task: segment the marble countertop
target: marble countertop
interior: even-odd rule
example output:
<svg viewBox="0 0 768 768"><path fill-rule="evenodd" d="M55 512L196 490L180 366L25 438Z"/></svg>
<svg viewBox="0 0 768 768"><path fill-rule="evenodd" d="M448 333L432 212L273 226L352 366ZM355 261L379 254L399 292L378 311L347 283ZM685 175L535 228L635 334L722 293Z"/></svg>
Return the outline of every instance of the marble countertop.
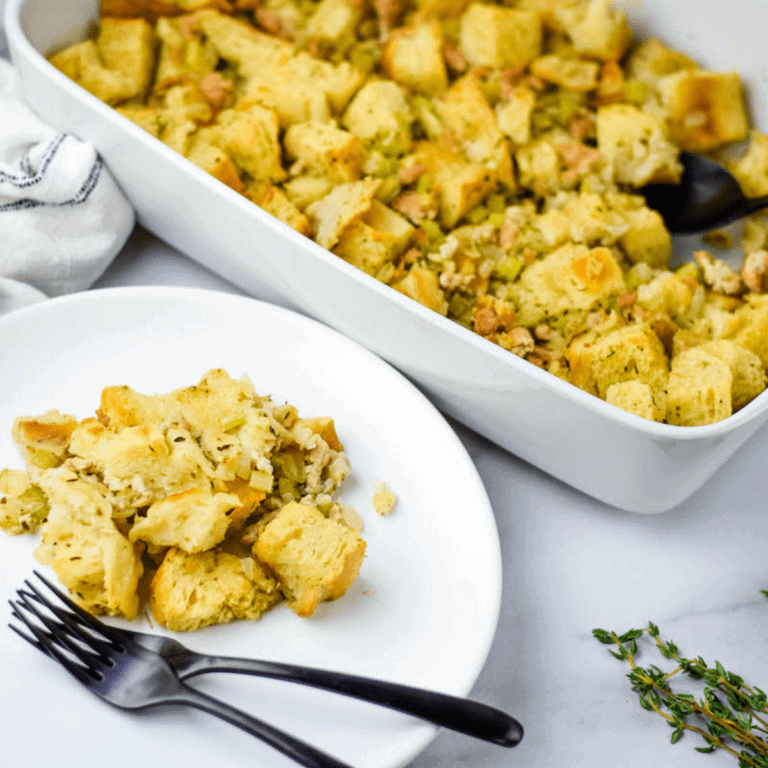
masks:
<svg viewBox="0 0 768 768"><path fill-rule="evenodd" d="M764 651L768 627L768 600L759 590L768 588L768 474L765 469L768 452L768 429L760 430L712 480L680 507L658 516L621 513L562 484L459 425L451 422L480 472L495 512L503 554L503 603L496 637L472 697L509 711L523 723L526 735L518 748L508 750L442 731L410 768L465 766L476 768L557 768L564 766L655 768L662 766L689 768L737 765L735 758L724 752L705 756L693 750L702 744L695 735L685 735L675 746L669 744L672 731L657 715L641 709L625 675L628 669L591 636L595 627L621 632L655 622L664 637L674 639L683 654L719 662L759 688L768 689L768 654ZM236 293L240 291L139 228L95 287L153 284L200 287ZM643 642L638 663L665 665L664 659Z"/></svg>

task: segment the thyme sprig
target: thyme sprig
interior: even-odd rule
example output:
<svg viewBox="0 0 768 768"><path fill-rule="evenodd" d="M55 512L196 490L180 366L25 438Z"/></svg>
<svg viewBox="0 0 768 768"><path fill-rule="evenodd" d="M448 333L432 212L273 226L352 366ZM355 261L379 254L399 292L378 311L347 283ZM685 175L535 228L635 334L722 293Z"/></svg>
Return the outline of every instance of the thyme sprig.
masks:
<svg viewBox="0 0 768 768"><path fill-rule="evenodd" d="M738 758L740 768L768 768L768 696L760 688L748 686L739 675L727 671L719 661L711 668L701 656L690 659L683 656L674 642L661 639L657 625L650 622L645 629L632 629L620 635L603 629L593 629L593 636L602 643L616 646L616 650L608 650L614 657L629 664L631 670L627 675L642 707L659 715L674 729L670 741L675 744L687 730L698 734L707 745L695 749L706 754L721 748ZM638 665L636 659L639 652L638 642L646 633L663 657L677 665L669 671L664 671L654 664L644 667ZM703 691L698 699L692 694L672 691L670 680L678 674L685 675L703 685Z"/></svg>

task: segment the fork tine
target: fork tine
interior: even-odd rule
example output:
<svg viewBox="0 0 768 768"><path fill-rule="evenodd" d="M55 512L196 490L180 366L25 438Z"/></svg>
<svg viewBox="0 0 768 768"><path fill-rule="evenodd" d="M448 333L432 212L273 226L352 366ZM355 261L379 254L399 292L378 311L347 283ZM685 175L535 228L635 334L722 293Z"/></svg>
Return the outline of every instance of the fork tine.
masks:
<svg viewBox="0 0 768 768"><path fill-rule="evenodd" d="M24 609L36 617L47 628L51 642L56 642L81 658L85 655L89 666L107 660L109 644L99 638L92 636L78 624L70 620L66 624L56 621L45 615L27 599L29 594L20 589L17 593L20 599L16 602L16 606ZM79 644L71 637L72 633L83 644ZM89 648L83 648L84 644Z"/></svg>
<svg viewBox="0 0 768 768"><path fill-rule="evenodd" d="M37 648L41 651L47 654L47 651L38 639L30 637L13 624L9 623L9 627L26 641ZM14 602L10 600L8 602L12 609L11 613L13 617L22 621L26 624L23 616L21 616Z"/></svg>
<svg viewBox="0 0 768 768"><path fill-rule="evenodd" d="M26 580L25 584L33 591L29 592L21 589L17 590L18 595L29 608L39 614L32 606L28 599L32 599L41 604L53 614L74 633L84 641L98 648L98 653L105 654L108 649L120 650L123 648L116 641L110 638L104 639L95 636L87 631L91 629L106 637L106 633L102 630L107 626L94 619L93 626L90 622L86 624L77 616L47 601L37 589Z"/></svg>
<svg viewBox="0 0 768 768"><path fill-rule="evenodd" d="M110 634L110 627L97 619L87 612L36 570L33 570L34 575L43 582L50 591L54 593L65 606L74 614L77 621L88 626L110 640L114 639ZM46 597L27 580L25 580L25 584L34 592L40 602L52 609L53 605Z"/></svg>
<svg viewBox="0 0 768 768"><path fill-rule="evenodd" d="M20 611L14 610L13 615L25 624L38 641L33 641L11 624L8 626L23 638L45 653L61 663L70 673L83 684L87 685L93 681L93 674L90 669L74 662L60 650L56 646L48 634L35 625ZM16 608L16 604L10 603Z"/></svg>

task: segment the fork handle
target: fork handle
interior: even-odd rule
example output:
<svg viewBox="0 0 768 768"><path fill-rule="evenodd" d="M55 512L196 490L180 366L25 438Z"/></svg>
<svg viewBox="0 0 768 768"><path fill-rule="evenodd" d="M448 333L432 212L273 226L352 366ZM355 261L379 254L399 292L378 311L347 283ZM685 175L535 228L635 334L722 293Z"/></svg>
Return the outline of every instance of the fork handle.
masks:
<svg viewBox="0 0 768 768"><path fill-rule="evenodd" d="M206 694L182 684L182 689L173 699L174 703L181 703L209 713L255 736L306 768L352 768L347 764L342 762L322 751L273 726Z"/></svg>
<svg viewBox="0 0 768 768"><path fill-rule="evenodd" d="M209 672L242 673L292 682L328 690L370 702L415 716L441 726L506 747L514 747L523 737L523 728L519 722L502 711L475 701L403 685L336 672L261 660L203 655L196 655L177 671L182 679Z"/></svg>

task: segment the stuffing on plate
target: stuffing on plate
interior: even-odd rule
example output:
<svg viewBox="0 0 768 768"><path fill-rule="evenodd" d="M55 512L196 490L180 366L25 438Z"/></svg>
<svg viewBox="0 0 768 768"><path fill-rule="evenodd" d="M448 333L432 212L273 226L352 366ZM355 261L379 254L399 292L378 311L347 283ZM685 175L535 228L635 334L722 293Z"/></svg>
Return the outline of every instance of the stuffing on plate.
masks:
<svg viewBox="0 0 768 768"><path fill-rule="evenodd" d="M0 470L0 526L10 535L41 530L42 539L34 554L41 563L50 565L63 585L88 612L135 618L140 608L140 581L152 572L148 598L154 618L171 630L182 631L240 619L255 619L282 600L301 617L310 616L320 602L340 598L357 577L366 549L356 511L332 498L351 468L330 417L300 418L296 408L256 394L247 376L237 381L222 370L211 370L194 386L159 395L146 396L124 385L104 388L96 418L81 420L52 410L40 416L17 418L12 434L24 461L25 470Z"/></svg>
<svg viewBox="0 0 768 768"><path fill-rule="evenodd" d="M651 420L684 426L704 425L726 418L765 390L768 351L768 223L758 215L747 223L743 265L736 268L703 249L681 268L670 269L671 237L659 215L636 192L645 184L680 182L680 150L718 155L722 149L748 138L748 150L729 166L749 196L768 195L768 136L750 129L739 74L708 70L656 40L634 41L625 16L605 0L511 0L503 3L445 0L102 0L100 25L95 36L50 57L57 68L139 126L278 219L380 281L534 365L622 409Z"/></svg>

